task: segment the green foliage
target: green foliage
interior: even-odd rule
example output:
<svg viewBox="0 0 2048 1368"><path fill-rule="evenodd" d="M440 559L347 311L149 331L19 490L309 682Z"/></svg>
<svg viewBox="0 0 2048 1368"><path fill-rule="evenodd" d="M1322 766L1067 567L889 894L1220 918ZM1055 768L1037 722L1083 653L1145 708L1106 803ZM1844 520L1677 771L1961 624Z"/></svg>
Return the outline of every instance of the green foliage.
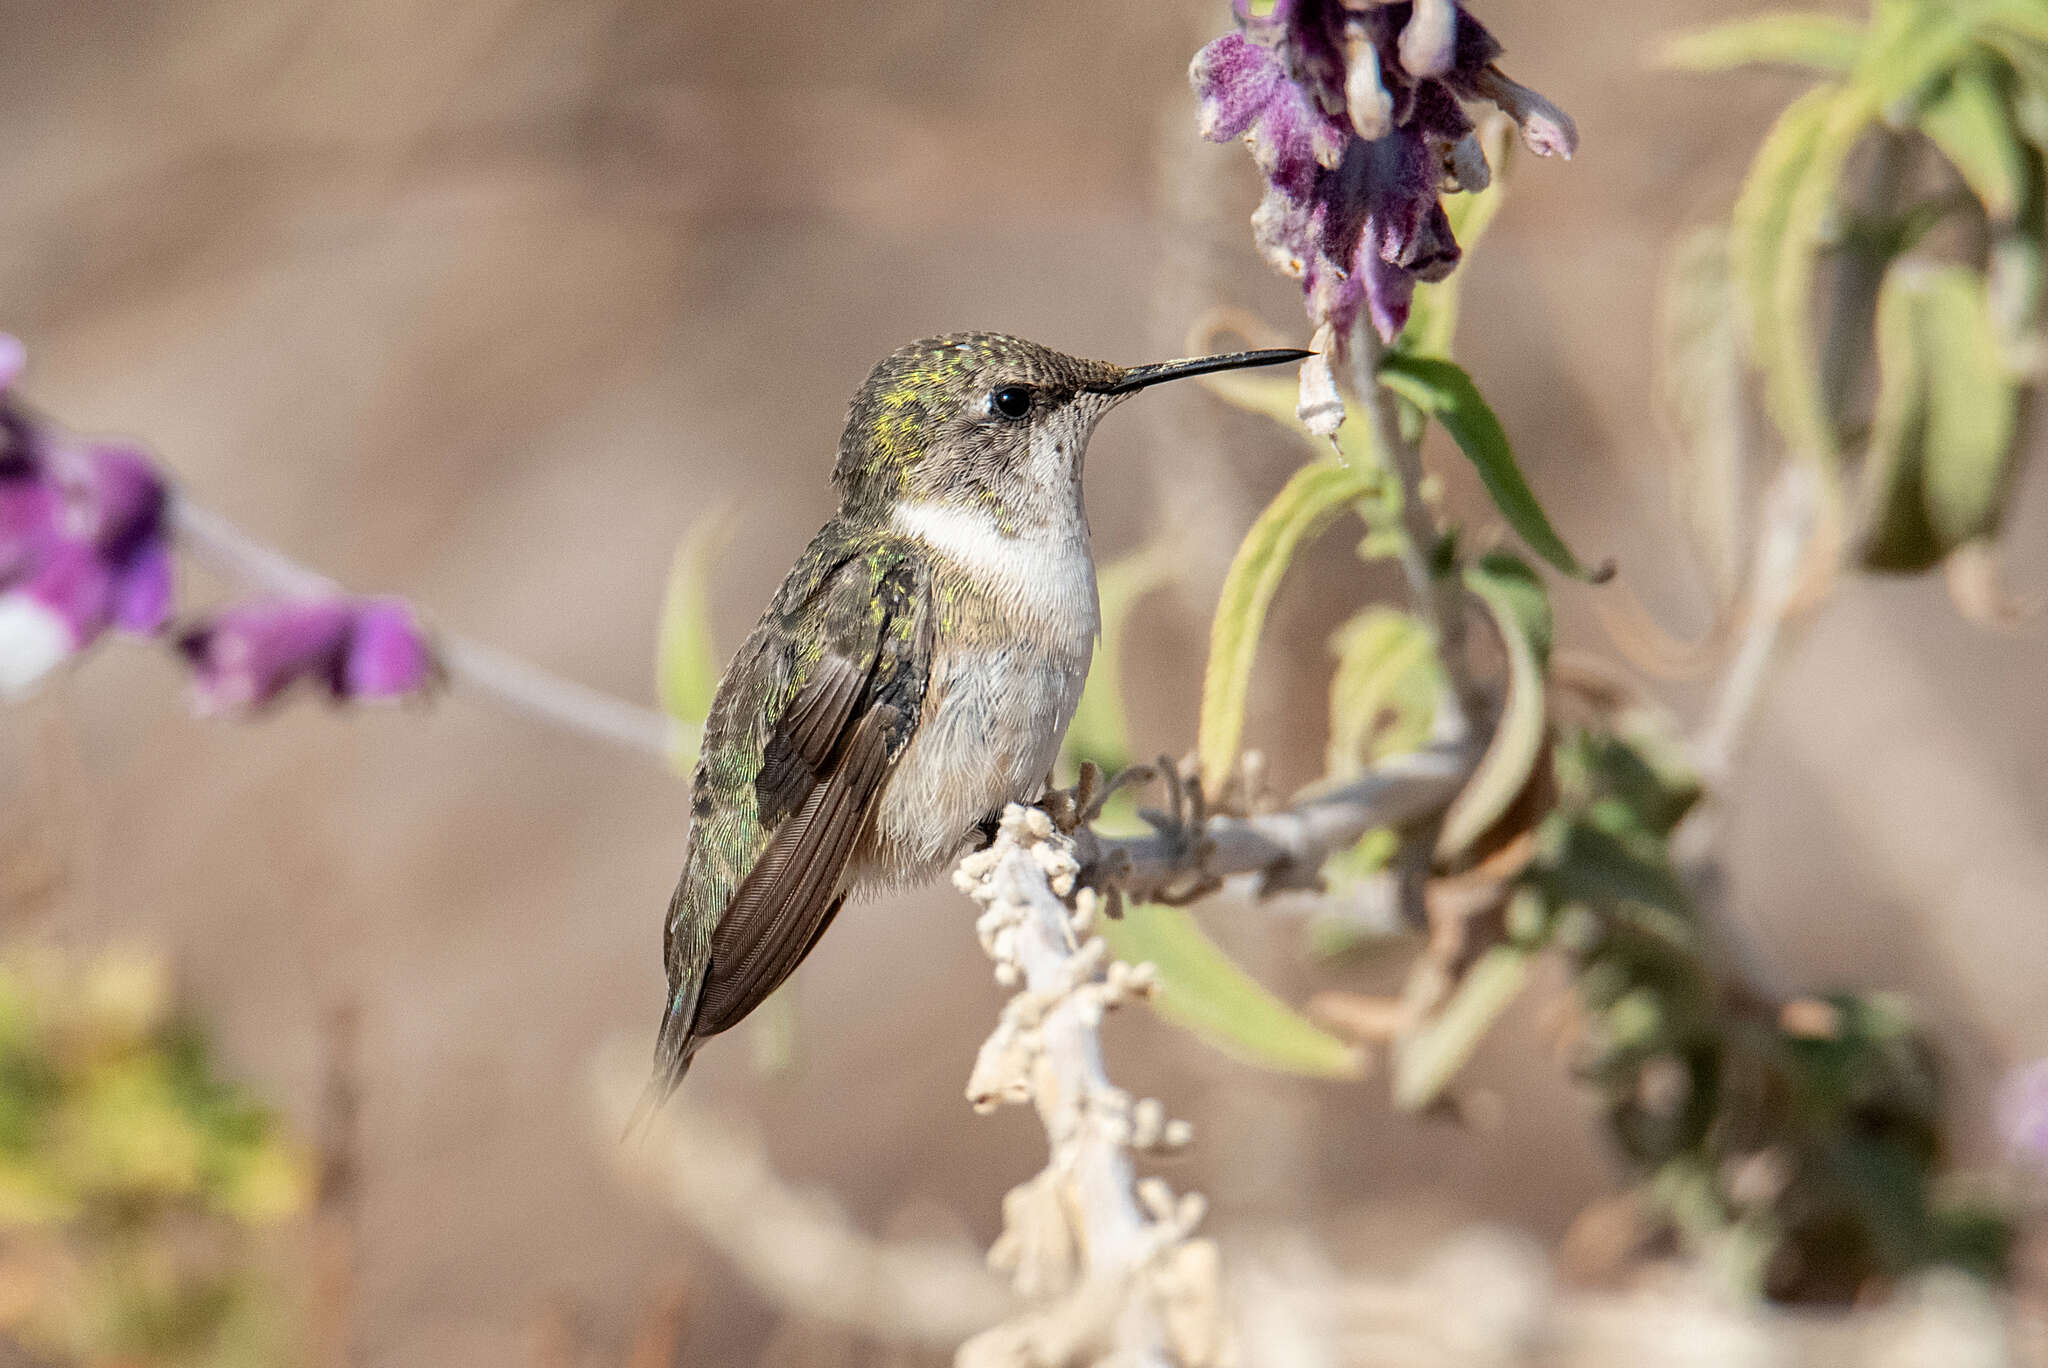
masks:
<svg viewBox="0 0 2048 1368"><path fill-rule="evenodd" d="M1900 1002L1886 995L1852 995L1778 1005L1757 1001L1727 975L1670 857L1669 836L1698 794L1695 781L1673 763L1669 744L1641 733L1582 731L1565 738L1556 751L1560 806L1545 822L1524 888L1542 904L1533 918L1572 959L1585 1020L1577 1067L1605 1098L1612 1134L1680 1233L1750 1289L1789 1299L1847 1300L1871 1282L1939 1261L1981 1270L1996 1265L2003 1221L1980 1209L1952 1208L1939 1197L1936 1179L1943 1156L1940 1081L1924 1037Z"/></svg>
<svg viewBox="0 0 2048 1368"><path fill-rule="evenodd" d="M310 1196L310 1165L268 1112L215 1074L201 1037L170 1017L163 968L151 959L113 953L79 966L57 955L17 952L0 962L0 1243L11 1292L0 1304L0 1327L51 1362L154 1364L276 1362L279 1349L263 1292L246 1271L248 1234L300 1211Z"/></svg>
<svg viewBox="0 0 2048 1368"><path fill-rule="evenodd" d="M1330 688L1325 778L1336 783L1352 779L1383 757L1420 750L1429 739L1437 694L1443 686L1443 674L1429 629L1410 613L1374 605L1363 610L1335 632L1330 645L1338 661Z"/></svg>
<svg viewBox="0 0 2048 1368"><path fill-rule="evenodd" d="M1418 1027L1402 1036L1394 1046L1392 1100L1403 1111L1423 1111L1434 1105L1464 1066L1499 1016L1516 1001L1527 983L1533 963L1531 952L1517 945L1501 944L1490 947L1461 979L1449 1002Z"/></svg>
<svg viewBox="0 0 2048 1368"><path fill-rule="evenodd" d="M1757 155L1733 211L1728 258L1740 301L1749 360L1763 383L1767 411L1790 455L1814 467L1837 521L1854 466L1861 491L1849 540L1874 569L1924 570L1995 529L2010 489L2019 431L2009 416L2048 358L2041 322L2048 281L2043 255L2048 136L2048 21L2038 0L1876 0L1866 27L1821 15L1769 15L1679 39L1668 54L1697 69L1714 69L1747 61L1792 61L1827 77L1785 110ZM1814 291L1827 258L1840 255L1845 279L1873 281L1908 270L1919 280L1932 264L1901 261L1944 219L1959 217L1988 240L1988 283L1970 285L1945 274L1932 290L1894 279L1883 287L1881 308L1834 308L1824 330ZM1912 166L1924 147L1940 155L1963 186L1964 194L1919 201ZM1855 375L1872 355L1884 373L1882 393L1867 424L1852 408ZM1844 181L1868 162L1867 189L1851 198ZM1952 269L1979 271L1975 259Z"/></svg>
<svg viewBox="0 0 2048 1368"><path fill-rule="evenodd" d="M700 726L707 717L719 678L721 664L711 624L710 581L712 566L730 541L734 528L733 510L721 506L707 513L686 533L673 558L658 629L655 666L657 697L666 714L689 727L670 762L676 772L686 774L694 767Z"/></svg>
<svg viewBox="0 0 2048 1368"><path fill-rule="evenodd" d="M1380 374L1381 383L1442 424L1478 472L1494 502L1523 541L1563 574L1595 581L1605 575L1586 570L1559 537L1518 468L1504 428L1467 373L1453 362L1429 357L1407 355L1396 351L1386 355Z"/></svg>
<svg viewBox="0 0 2048 1368"><path fill-rule="evenodd" d="M1995 531L2015 447L2021 389L2006 366L1983 277L1966 267L1893 272L1880 303L1878 333L1881 388L1870 461L1864 562L1873 568L1911 571L1932 566L1958 547Z"/></svg>
<svg viewBox="0 0 2048 1368"><path fill-rule="evenodd" d="M1979 56L1956 69L1944 90L1927 104L1920 117L1920 128L1956 169L1993 223L2010 223L2017 217L2028 195L2033 175L2031 152L2013 123L2005 73L1996 61Z"/></svg>
<svg viewBox="0 0 2048 1368"><path fill-rule="evenodd" d="M1721 71L1752 64L1782 64L1833 74L1846 73L1855 66L1863 45L1863 31L1851 21L1827 14L1788 12L1748 17L1677 37L1663 45L1659 59L1669 68L1699 72Z"/></svg>
<svg viewBox="0 0 2048 1368"><path fill-rule="evenodd" d="M1246 974L1200 927L1185 909L1153 904L1130 906L1120 920L1104 920L1099 926L1113 953L1129 963L1153 963L1160 977L1151 1004L1160 1015L1237 1059L1279 1072L1325 1078L1360 1078L1365 1071L1362 1052L1316 1027Z"/></svg>
<svg viewBox="0 0 2048 1368"><path fill-rule="evenodd" d="M1209 782L1220 783L1235 766L1242 735L1249 683L1267 610L1297 550L1345 508L1357 507L1376 494L1382 483L1376 468L1360 468L1323 460L1301 468L1261 514L1241 543L1227 574L1212 624L1209 658L1204 680L1197 748L1203 774Z"/></svg>
<svg viewBox="0 0 2048 1368"><path fill-rule="evenodd" d="M1545 677L1553 626L1547 594L1532 569L1509 553L1493 553L1466 570L1466 584L1487 609L1501 637L1508 659L1508 687L1501 713L1486 750L1472 776L1446 814L1437 847L1438 859L1455 862L1508 810L1527 783L1543 749L1546 730Z"/></svg>

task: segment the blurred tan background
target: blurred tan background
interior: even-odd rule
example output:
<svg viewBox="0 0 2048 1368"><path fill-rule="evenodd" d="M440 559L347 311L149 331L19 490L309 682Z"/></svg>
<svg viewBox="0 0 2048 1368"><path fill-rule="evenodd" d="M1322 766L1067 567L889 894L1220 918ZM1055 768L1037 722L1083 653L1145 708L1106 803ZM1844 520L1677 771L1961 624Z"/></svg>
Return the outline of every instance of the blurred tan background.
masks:
<svg viewBox="0 0 2048 1368"><path fill-rule="evenodd" d="M734 645L832 501L826 477L846 399L876 357L920 334L987 326L1127 362L1173 354L1208 304L1243 304L1299 334L1295 288L1263 273L1244 225L1257 193L1243 152L1196 142L1186 61L1227 19L1221 5L923 0L776 6L612 0L163 0L146 3L0 3L0 327L28 341L35 401L77 427L146 437L193 496L353 587L414 597L437 621L634 700L649 699L653 625L672 544L704 509L727 500L744 525L717 578L720 641ZM0 715L0 837L55 873L0 892L11 926L84 946L135 938L165 947L233 1070L313 1128L336 1008L360 1012L361 1153L354 1358L380 1368L540 1361L566 1340L617 1363L645 1307L679 1280L690 1289L682 1363L746 1363L788 1341L778 1316L667 1212L615 1179L587 1098L586 1063L607 1037L650 1038L660 1002L659 921L683 849L685 788L650 763L454 695L429 712L334 715L303 701L249 728L189 719L173 665L149 650L116 644L32 706ZM1789 982L1908 988L1945 1032L1968 1116L2004 1062L2048 1050L2048 638L2038 622L2006 637L1961 625L1936 583L1852 585L1787 655L1734 787L1728 864L1738 910ZM1720 213L1789 79L1658 77L1645 56L1667 29L1753 8L1723 0L1493 0L1478 11L1509 47L1508 69L1575 113L1585 148L1575 165L1519 162L1504 219L1471 264L1462 346L1568 537L1608 555L1671 631L1700 632L1709 601L1672 511L1667 444L1651 409L1655 273L1679 231ZM1307 1085L1258 1076L1139 1019L1111 1031L1118 1081L1168 1097L1201 1131L1175 1182L1207 1190L1226 1237L1305 1228L1346 1264L1397 1268L1468 1220L1503 1221L1552 1242L1614 1176L1533 1010L1498 1034L1479 1067L1508 1123L1490 1134L1392 1117L1381 1085ZM835 1192L864 1227L994 1233L1001 1192L1037 1168L1043 1143L1029 1116L972 1117L960 1089L998 1002L962 899L935 890L853 908L795 982L796 1067L764 1078L742 1033L705 1054L690 1088L767 1126L779 1168ZM1186 388L1119 412L1095 443L1088 493L1101 556L1133 549L1165 518L1199 534L1183 587L1151 602L1135 632L1129 688L1147 747L1190 740L1208 604L1234 538L1298 457L1290 442ZM1325 633L1357 599L1357 566L1335 538L1283 590L1252 720L1284 783L1308 779L1321 752ZM1286 923L1223 909L1209 924L1290 995L1317 986ZM2026 592L2048 587L2048 502L2034 470L2007 540L2010 578ZM1566 641L1612 656L1584 587L1558 590ZM1434 453L1470 517L1486 522L1468 482Z"/></svg>

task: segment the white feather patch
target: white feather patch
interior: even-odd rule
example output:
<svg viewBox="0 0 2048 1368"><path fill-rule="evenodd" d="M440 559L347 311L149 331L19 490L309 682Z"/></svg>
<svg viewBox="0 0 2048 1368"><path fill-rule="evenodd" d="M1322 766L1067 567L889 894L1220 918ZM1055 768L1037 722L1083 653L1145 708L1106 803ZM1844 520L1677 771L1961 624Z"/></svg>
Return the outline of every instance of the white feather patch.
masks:
<svg viewBox="0 0 2048 1368"><path fill-rule="evenodd" d="M906 502L895 505L892 523L898 532L917 539L973 575L997 599L1050 625L1072 625L1092 642L1099 628L1095 576L1085 524L1032 530L1016 536L1006 532L988 511L927 502Z"/></svg>

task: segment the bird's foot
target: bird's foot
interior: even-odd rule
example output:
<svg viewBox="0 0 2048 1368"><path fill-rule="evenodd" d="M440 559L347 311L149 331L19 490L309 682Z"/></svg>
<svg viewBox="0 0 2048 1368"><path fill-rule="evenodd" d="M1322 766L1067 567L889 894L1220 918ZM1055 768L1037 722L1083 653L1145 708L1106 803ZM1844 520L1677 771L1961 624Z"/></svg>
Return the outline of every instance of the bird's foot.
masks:
<svg viewBox="0 0 2048 1368"><path fill-rule="evenodd" d="M1178 906L1192 903L1221 887L1222 879L1209 868L1215 843L1206 830L1212 807L1202 783L1198 766L1193 759L1178 764L1163 755L1154 769L1166 784L1167 806L1163 809L1141 809L1139 815L1171 847L1174 877L1148 892L1149 901Z"/></svg>
<svg viewBox="0 0 2048 1368"><path fill-rule="evenodd" d="M1146 765L1131 766L1109 777L1092 761L1082 761L1074 786L1063 789L1055 787L1049 777L1043 793L1036 805L1046 812L1060 832L1069 836L1098 819L1111 799L1124 788L1150 783L1157 776L1154 767Z"/></svg>

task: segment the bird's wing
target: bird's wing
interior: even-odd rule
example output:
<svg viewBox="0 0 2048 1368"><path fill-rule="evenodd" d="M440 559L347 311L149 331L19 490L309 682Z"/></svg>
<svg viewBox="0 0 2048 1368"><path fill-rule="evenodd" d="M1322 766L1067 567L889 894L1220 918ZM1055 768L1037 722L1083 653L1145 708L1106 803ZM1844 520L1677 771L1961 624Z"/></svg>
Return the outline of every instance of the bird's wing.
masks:
<svg viewBox="0 0 2048 1368"><path fill-rule="evenodd" d="M917 722L930 663L933 621L925 579L915 560L872 549L850 556L823 575L803 601L785 610L803 616L804 629L773 634L768 650L787 651L788 700L765 734L750 796L758 818L751 826L753 856L712 927L703 965L679 963L671 926L670 972L677 999L696 988L685 1036L672 1044L686 1058L693 1041L734 1026L781 984L815 944L843 900L847 861L869 824L875 801Z"/></svg>

